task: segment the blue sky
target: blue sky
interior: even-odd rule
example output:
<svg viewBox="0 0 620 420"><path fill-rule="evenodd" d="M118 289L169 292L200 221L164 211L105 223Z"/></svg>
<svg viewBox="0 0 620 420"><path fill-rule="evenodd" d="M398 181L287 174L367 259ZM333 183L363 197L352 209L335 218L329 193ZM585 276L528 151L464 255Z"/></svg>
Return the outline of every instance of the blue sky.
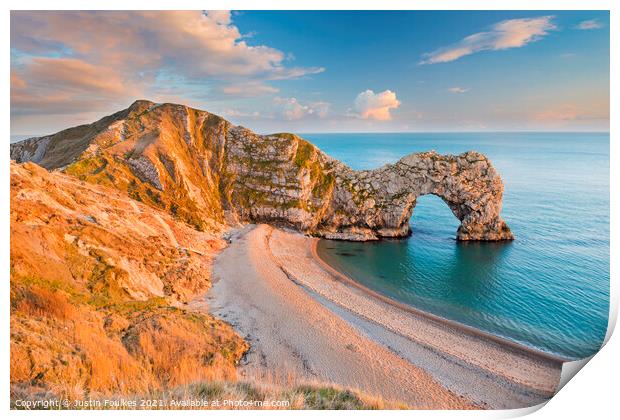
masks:
<svg viewBox="0 0 620 420"><path fill-rule="evenodd" d="M216 113L259 132L412 131L475 131L496 130L607 131L609 127L609 13L597 11L496 11L296 12L258 11L201 13L195 12L12 12L11 32L12 134L40 134L87 122L126 106L137 98L184 103Z"/></svg>

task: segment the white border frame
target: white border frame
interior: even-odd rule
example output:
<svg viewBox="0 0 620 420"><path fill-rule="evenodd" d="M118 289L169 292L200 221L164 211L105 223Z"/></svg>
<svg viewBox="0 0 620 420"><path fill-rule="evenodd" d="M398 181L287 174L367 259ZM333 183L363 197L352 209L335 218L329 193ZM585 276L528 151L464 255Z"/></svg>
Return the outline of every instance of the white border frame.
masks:
<svg viewBox="0 0 620 420"><path fill-rule="evenodd" d="M364 418L389 416L396 418L482 418L500 418L520 416L536 411L534 418L606 418L609 414L618 412L616 401L618 383L620 345L617 337L607 343L616 324L618 305L618 227L619 195L618 142L619 116L617 108L618 92L618 56L619 24L617 3L612 0L505 0L501 2L489 0L422 0L400 1L396 0L341 2L337 4L332 0L290 0L286 1L268 0L255 1L245 0L212 1L178 0L173 2L162 0L152 0L147 3L130 0L93 0L88 2L73 0L59 0L55 2L39 0L9 1L2 17L4 51L2 72L5 82L2 86L4 97L1 116L6 137L10 137L10 86L6 81L10 80L10 10L41 10L104 9L121 10L145 9L156 10L195 9L213 9L251 10L268 9L299 10L402 10L610 10L610 63L611 67L610 140L610 234L611 292L610 323L606 338L606 344L583 369L578 378L569 382L542 410L538 411L543 405L526 409L464 412L466 411L380 411L376 412L358 411L348 415ZM244 419L257 416L280 418L291 416L291 412L265 411L186 411L173 413L164 411L69 411L64 411L62 416L79 418L83 417L148 418L163 418L170 415L204 419L206 417ZM8 278L10 249L9 238L9 158L7 149L0 160L0 188L2 193L0 227L2 233L0 265L6 274L0 290L6 304L11 293ZM25 418L57 416L58 412L27 411L9 411L9 381L5 376L1 382L0 403L4 412L15 418ZM3 307L1 353L4 375L9 372L9 337L10 304ZM340 417L342 413L331 411L303 411L293 413L297 418L333 418ZM571 369L578 371L582 366L575 362Z"/></svg>

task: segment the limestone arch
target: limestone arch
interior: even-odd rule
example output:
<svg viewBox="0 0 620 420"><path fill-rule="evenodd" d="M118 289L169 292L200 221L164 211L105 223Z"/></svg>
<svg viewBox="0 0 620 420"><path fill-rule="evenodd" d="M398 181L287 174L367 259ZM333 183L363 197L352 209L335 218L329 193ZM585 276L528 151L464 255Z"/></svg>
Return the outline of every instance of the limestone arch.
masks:
<svg viewBox="0 0 620 420"><path fill-rule="evenodd" d="M456 239L466 241L472 240L489 241L510 240L515 237L500 216L503 193L503 184L499 175L485 156L476 152L469 152L459 155L441 155L435 152L426 152L408 155L397 162L371 171L350 171L338 184L334 195L328 220L322 224L330 230L323 229L317 234L338 239L365 240L386 237L402 237L410 234L409 221L420 196L432 194L441 198L461 223L456 233Z"/></svg>

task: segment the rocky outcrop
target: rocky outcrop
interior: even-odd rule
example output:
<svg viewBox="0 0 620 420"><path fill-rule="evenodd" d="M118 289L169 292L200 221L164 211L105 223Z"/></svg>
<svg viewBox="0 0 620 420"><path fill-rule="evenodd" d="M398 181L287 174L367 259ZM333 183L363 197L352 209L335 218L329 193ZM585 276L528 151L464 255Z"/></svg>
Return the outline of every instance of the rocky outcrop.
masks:
<svg viewBox="0 0 620 420"><path fill-rule="evenodd" d="M10 155L11 159L20 162L30 161L36 163L40 163L47 150L51 138L49 135L44 137L35 137L27 139L18 143L12 144L10 150Z"/></svg>
<svg viewBox="0 0 620 420"><path fill-rule="evenodd" d="M18 161L32 160L35 156L40 164L49 169L60 168L84 180L113 186L126 191L134 198L164 209L182 220L202 229L224 221L239 220L285 225L313 235L336 239L357 240L372 240L384 237L402 237L410 234L409 221L419 196L431 193L442 198L461 223L456 235L457 239L492 241L513 239L512 233L500 216L503 188L502 179L486 157L476 152L468 152L458 156L442 155L432 152L412 154L395 163L374 170L355 171L325 154L307 141L287 133L260 136L245 128L233 125L216 115L179 105L137 101L127 109L87 126L76 127L56 134L11 145L11 157Z"/></svg>
<svg viewBox="0 0 620 420"><path fill-rule="evenodd" d="M246 129L235 127L228 130L225 165L233 179L230 193L233 206L243 219L289 225L306 233L327 238L362 241L390 237L404 237L411 233L409 222L419 196L429 194L440 196L461 223L456 235L457 240L499 241L513 239L513 234L500 216L504 183L485 155L475 152L468 152L458 156L440 155L434 152L417 153L406 156L394 164L367 171L355 171L338 161L331 158L303 139L290 134L259 136Z"/></svg>
<svg viewBox="0 0 620 420"><path fill-rule="evenodd" d="M456 156L427 152L408 155L397 162L375 170L365 171L344 170L337 173L334 193L327 212L317 229L317 234L330 238L357 240L365 240L383 237L401 237L410 234L409 222L419 196L430 194L438 196L444 201L461 223L456 235L458 240L475 240L492 241L513 239L512 233L500 216L503 188L500 176L485 156L476 152L469 152Z"/></svg>

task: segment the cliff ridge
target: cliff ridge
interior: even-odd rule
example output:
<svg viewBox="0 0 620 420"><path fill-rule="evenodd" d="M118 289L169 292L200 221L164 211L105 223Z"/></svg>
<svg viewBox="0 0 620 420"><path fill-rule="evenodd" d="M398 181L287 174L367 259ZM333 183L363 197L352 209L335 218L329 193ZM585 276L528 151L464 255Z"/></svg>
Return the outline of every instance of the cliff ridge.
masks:
<svg viewBox="0 0 620 420"><path fill-rule="evenodd" d="M373 240L386 237L403 237L410 234L409 221L419 196L431 193L441 197L461 223L456 235L457 240L497 241L513 239L513 234L500 216L503 188L501 177L484 155L472 151L456 156L429 152L409 154L395 163L372 170L356 171L327 155L306 140L289 133L259 135L244 127L236 126L216 115L177 104L159 104L140 100L127 108L92 124L71 128L52 135L25 140L11 145L11 158L19 162L32 161L50 170L58 169L83 180L126 191L132 198L165 210L177 218L201 230L217 230L227 222L262 222L291 227L307 234L334 239L357 240Z"/></svg>

